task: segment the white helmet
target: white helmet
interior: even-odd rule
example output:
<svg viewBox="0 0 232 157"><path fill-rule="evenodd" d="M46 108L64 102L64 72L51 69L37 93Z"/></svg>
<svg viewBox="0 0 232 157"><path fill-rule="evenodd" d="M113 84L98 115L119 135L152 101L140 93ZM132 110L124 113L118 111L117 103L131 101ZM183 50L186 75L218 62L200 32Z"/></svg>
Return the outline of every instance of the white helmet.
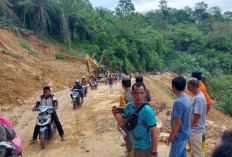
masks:
<svg viewBox="0 0 232 157"><path fill-rule="evenodd" d="M76 80L75 83L80 83L80 80Z"/></svg>
<svg viewBox="0 0 232 157"><path fill-rule="evenodd" d="M82 79L85 79L85 76L82 76Z"/></svg>

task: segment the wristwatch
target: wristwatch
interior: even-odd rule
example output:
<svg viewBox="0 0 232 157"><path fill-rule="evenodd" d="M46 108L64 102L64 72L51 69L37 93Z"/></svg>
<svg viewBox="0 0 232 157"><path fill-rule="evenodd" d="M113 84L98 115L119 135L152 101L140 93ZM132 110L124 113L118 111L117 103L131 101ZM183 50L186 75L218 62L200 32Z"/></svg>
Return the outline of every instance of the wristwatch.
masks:
<svg viewBox="0 0 232 157"><path fill-rule="evenodd" d="M158 152L154 152L150 151L152 152L150 153L156 157L158 156Z"/></svg>

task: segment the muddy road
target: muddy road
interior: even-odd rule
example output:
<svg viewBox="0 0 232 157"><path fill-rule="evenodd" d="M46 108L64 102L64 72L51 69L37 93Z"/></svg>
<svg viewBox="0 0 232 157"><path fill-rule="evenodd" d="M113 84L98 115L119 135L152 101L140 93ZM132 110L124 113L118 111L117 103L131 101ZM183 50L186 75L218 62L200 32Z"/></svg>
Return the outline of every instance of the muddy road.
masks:
<svg viewBox="0 0 232 157"><path fill-rule="evenodd" d="M62 140L57 133L48 143L46 149L41 149L39 140L31 145L29 141L32 136L33 131L38 113L30 111L30 109L36 101L40 93L31 99L26 101L23 107L11 109L11 113L8 112L6 117L11 117L15 119L15 129L23 140L23 155L27 157L61 157L66 156L73 157L77 156L84 157L109 157L107 156L116 157L121 157L125 156L125 147L119 146L124 142L122 137L116 129L117 124L111 113L111 109L113 105L118 105L118 101L120 93L123 92L121 88L121 84L114 85L114 93L110 94L108 86L100 84L97 90L90 90L86 97L84 98L84 102L81 107L80 107L73 111L70 95L71 93L69 88L66 89L60 92L55 93L59 103L58 116L64 129L65 135L65 140ZM164 145L159 146L160 153L163 157L168 156L168 147Z"/></svg>

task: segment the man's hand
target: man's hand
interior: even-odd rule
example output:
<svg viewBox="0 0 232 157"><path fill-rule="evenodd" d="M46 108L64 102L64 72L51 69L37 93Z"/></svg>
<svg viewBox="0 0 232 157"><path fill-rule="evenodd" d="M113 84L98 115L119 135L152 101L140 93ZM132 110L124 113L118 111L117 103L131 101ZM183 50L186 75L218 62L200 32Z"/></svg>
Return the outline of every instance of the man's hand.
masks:
<svg viewBox="0 0 232 157"><path fill-rule="evenodd" d="M35 112L36 110L35 106L34 108L33 106L32 111Z"/></svg>
<svg viewBox="0 0 232 157"><path fill-rule="evenodd" d="M115 105L114 107L113 105L112 110L113 115L116 115L118 113L118 109Z"/></svg>
<svg viewBox="0 0 232 157"><path fill-rule="evenodd" d="M167 144L173 143L174 139L174 137L170 135L167 139Z"/></svg>
<svg viewBox="0 0 232 157"><path fill-rule="evenodd" d="M57 110L58 108L58 106L55 106L54 109Z"/></svg>

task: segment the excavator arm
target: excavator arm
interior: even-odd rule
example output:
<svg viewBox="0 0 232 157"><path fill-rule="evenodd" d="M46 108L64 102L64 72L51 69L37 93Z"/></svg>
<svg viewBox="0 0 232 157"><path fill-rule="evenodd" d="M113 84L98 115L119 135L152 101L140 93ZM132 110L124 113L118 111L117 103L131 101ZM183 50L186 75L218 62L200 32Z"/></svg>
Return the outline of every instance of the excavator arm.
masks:
<svg viewBox="0 0 232 157"><path fill-rule="evenodd" d="M90 76L92 73L92 67L93 65L95 72L96 70L96 74L100 73L99 72L99 66L96 60L92 58L87 54L85 57L85 59L87 63L87 68Z"/></svg>

